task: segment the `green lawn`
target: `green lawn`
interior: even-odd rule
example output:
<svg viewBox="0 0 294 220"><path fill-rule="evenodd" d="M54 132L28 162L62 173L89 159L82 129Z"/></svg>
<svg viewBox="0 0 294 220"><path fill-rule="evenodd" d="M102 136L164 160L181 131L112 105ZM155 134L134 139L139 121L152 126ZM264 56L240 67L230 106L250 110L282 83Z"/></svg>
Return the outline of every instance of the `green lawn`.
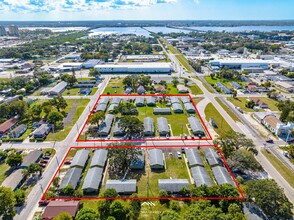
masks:
<svg viewBox="0 0 294 220"><path fill-rule="evenodd" d="M187 87L191 90L191 94L204 94L202 90L194 83L189 86Z"/></svg>
<svg viewBox="0 0 294 220"><path fill-rule="evenodd" d="M9 78L0 78L0 82L5 82L6 83L12 80Z"/></svg>
<svg viewBox="0 0 294 220"><path fill-rule="evenodd" d="M259 97L260 100L266 103L271 111L279 111L278 107L277 106L277 105L279 102L275 100L265 97Z"/></svg>
<svg viewBox="0 0 294 220"><path fill-rule="evenodd" d="M262 153L270 162L283 177L289 184L293 189L294 187L294 175L292 171L284 165L283 164L281 161L272 154L262 149L261 151Z"/></svg>
<svg viewBox="0 0 294 220"><path fill-rule="evenodd" d="M214 77L213 79L209 76L205 76L205 80L210 84L213 85L218 82L221 82L222 83L229 88L233 88L232 87L230 83L231 82L236 82L244 87L246 84L245 82L235 79L230 80L226 79L221 79Z"/></svg>
<svg viewBox="0 0 294 220"><path fill-rule="evenodd" d="M7 174L5 174L8 169L9 171L10 166L9 168L9 164L8 166L5 162L1 164L0 165L0 184L5 180L7 176L5 175Z"/></svg>
<svg viewBox="0 0 294 220"><path fill-rule="evenodd" d="M234 99L235 98L229 97L228 96L227 100L234 104L237 107L241 107L239 108L246 112L256 112L253 109L245 107L245 105L247 102L247 98L245 97L239 97L238 99L238 97ZM261 109L260 109L260 111L265 111Z"/></svg>
<svg viewBox="0 0 294 220"><path fill-rule="evenodd" d="M82 95L78 92L80 91L80 88L67 88L62 94L62 96L77 96Z"/></svg>
<svg viewBox="0 0 294 220"><path fill-rule="evenodd" d="M228 133L234 132L230 126L222 116L213 105L214 104L210 103L206 106L205 110L206 120L208 121L211 119L209 118L214 118L215 122L217 126L218 127L213 129L220 135L224 135Z"/></svg>
<svg viewBox="0 0 294 220"><path fill-rule="evenodd" d="M76 122L81 115L85 108L89 102L89 99L67 99L68 106L67 107L65 110L65 112L67 112L76 105L76 109L70 124L64 127L64 129L60 131L55 132L57 133L50 132L46 139L46 141L54 141L56 137L56 141L60 141L64 140L70 131L75 125Z"/></svg>
<svg viewBox="0 0 294 220"><path fill-rule="evenodd" d="M122 81L123 83L123 78L118 78L118 77L116 78L111 78L107 86L104 91L104 94L125 94L124 87Z"/></svg>
<svg viewBox="0 0 294 220"><path fill-rule="evenodd" d="M221 101L220 100L218 97L215 98L216 100L221 106L229 115L235 122L239 121L240 122L239 118L237 117L233 111L230 111L232 110L228 108L230 107L228 107Z"/></svg>

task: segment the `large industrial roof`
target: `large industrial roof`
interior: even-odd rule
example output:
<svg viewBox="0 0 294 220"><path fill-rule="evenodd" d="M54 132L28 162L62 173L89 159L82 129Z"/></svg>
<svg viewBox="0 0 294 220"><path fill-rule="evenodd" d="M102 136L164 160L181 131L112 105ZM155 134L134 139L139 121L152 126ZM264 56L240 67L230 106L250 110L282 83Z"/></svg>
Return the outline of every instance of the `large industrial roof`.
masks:
<svg viewBox="0 0 294 220"><path fill-rule="evenodd" d="M147 63L128 63L110 64L99 64L94 67L97 68L121 68L119 67L126 68L171 68L171 67L170 63L162 62L149 62Z"/></svg>

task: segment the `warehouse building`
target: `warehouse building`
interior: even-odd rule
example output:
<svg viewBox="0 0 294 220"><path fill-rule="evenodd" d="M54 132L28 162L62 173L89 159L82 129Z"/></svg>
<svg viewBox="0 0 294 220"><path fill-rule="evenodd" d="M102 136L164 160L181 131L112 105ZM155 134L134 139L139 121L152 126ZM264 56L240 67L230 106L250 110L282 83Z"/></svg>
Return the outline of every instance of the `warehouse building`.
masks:
<svg viewBox="0 0 294 220"><path fill-rule="evenodd" d="M173 103L172 106L174 113L183 113L183 109L181 105L182 104L177 103Z"/></svg>
<svg viewBox="0 0 294 220"><path fill-rule="evenodd" d="M172 69L170 63L156 62L154 63L135 63L137 64L132 63L114 64L100 64L95 66L94 68L101 73L128 73L158 73L167 74L171 73Z"/></svg>
<svg viewBox="0 0 294 220"><path fill-rule="evenodd" d="M158 183L159 190L164 190L170 193L177 193L184 187L188 188L189 190L190 186L189 181L186 179L160 179L159 178Z"/></svg>
<svg viewBox="0 0 294 220"><path fill-rule="evenodd" d="M194 107L192 103L188 102L190 103L186 103L184 104L185 110L189 113L193 113L191 114L196 113L195 107Z"/></svg>
<svg viewBox="0 0 294 220"><path fill-rule="evenodd" d="M170 134L170 129L168 124L168 120L167 119L163 117L159 117L157 120L157 124L159 135L162 136L164 135L165 136Z"/></svg>
<svg viewBox="0 0 294 220"><path fill-rule="evenodd" d="M135 193L137 192L137 188L136 183L137 183L136 179L132 179L128 180L107 180L106 184L105 189L109 189L111 188L115 189L117 193L122 194L130 194Z"/></svg>
<svg viewBox="0 0 294 220"><path fill-rule="evenodd" d="M158 169L164 169L165 165L164 164L163 151L160 149L152 149L148 151L150 152L149 153L150 165L151 169L157 170Z"/></svg>
<svg viewBox="0 0 294 220"><path fill-rule="evenodd" d="M61 190L67 186L71 186L75 189L76 189L80 181L83 169L81 168L76 167L74 168L70 168L66 173L64 177L61 182L60 187L59 185L59 190Z"/></svg>
<svg viewBox="0 0 294 220"><path fill-rule="evenodd" d="M192 116L188 118L188 121L190 125L190 127L192 131L195 136L201 137L205 136L205 133L203 128L201 124L197 118L193 116Z"/></svg>
<svg viewBox="0 0 294 220"><path fill-rule="evenodd" d="M51 89L49 90L48 95L52 95L61 96L61 95L65 90L68 84L66 84L68 83L63 81L59 83Z"/></svg>
<svg viewBox="0 0 294 220"><path fill-rule="evenodd" d="M252 68L261 68L265 70L270 68L270 66L275 65L273 66L279 67L280 65L281 64L273 60L268 60L250 59L221 59L219 60L214 60L210 61L210 65L218 67L222 69L223 68L235 69Z"/></svg>
<svg viewBox="0 0 294 220"><path fill-rule="evenodd" d="M185 150L186 156L188 160L189 163L189 167L202 166L204 166L203 161L200 154L198 149L194 148L186 148Z"/></svg>
<svg viewBox="0 0 294 220"><path fill-rule="evenodd" d="M106 164L108 151L105 149L96 149L94 153L92 158L90 166L91 168L96 167L104 168L105 164Z"/></svg>
<svg viewBox="0 0 294 220"><path fill-rule="evenodd" d="M156 115L170 115L171 113L171 109L169 108L154 108L153 110L153 114Z"/></svg>
<svg viewBox="0 0 294 220"><path fill-rule="evenodd" d="M235 186L235 184L227 169L225 167L217 166L216 167L212 167L212 172L218 185L223 185L221 184L229 183L230 185Z"/></svg>
<svg viewBox="0 0 294 220"><path fill-rule="evenodd" d="M83 67L87 69L92 68L93 68L101 62L101 60L97 59L91 59L89 60L84 63L83 62Z"/></svg>
<svg viewBox="0 0 294 220"><path fill-rule="evenodd" d="M153 118L149 117L145 117L147 118L144 118L144 135L147 136L153 136L155 133L154 122Z"/></svg>
<svg viewBox="0 0 294 220"><path fill-rule="evenodd" d="M98 131L98 135L101 136L106 136L110 134L108 133L110 133L114 118L114 115L110 114L106 114L105 118L102 124L99 125Z"/></svg>
<svg viewBox="0 0 294 220"><path fill-rule="evenodd" d="M82 188L85 193L94 193L98 192L99 187L101 183L103 174L103 168L97 167L93 167L89 169L85 177Z"/></svg>
<svg viewBox="0 0 294 220"><path fill-rule="evenodd" d="M88 160L89 156L89 151L88 149L84 149L82 150L78 150L73 158L70 166L71 168L75 167L84 168L84 167L86 164Z"/></svg>
<svg viewBox="0 0 294 220"><path fill-rule="evenodd" d="M192 167L191 170L192 176L197 187L199 187L203 185L205 185L209 187L212 186L212 183L210 178L205 168L200 166L195 166L197 167Z"/></svg>
<svg viewBox="0 0 294 220"><path fill-rule="evenodd" d="M209 165L213 167L213 166L217 166L222 164L221 158L220 157L216 152L214 149L210 148L205 148L204 150L204 154L207 161Z"/></svg>

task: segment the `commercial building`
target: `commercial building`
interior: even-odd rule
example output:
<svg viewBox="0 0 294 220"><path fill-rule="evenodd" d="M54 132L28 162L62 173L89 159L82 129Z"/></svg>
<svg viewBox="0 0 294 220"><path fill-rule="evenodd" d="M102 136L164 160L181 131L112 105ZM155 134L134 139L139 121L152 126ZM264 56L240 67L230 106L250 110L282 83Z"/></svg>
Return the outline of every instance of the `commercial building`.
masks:
<svg viewBox="0 0 294 220"><path fill-rule="evenodd" d="M61 82L56 85L51 89L49 90L48 95L53 95L60 96L65 90L68 84L66 83L68 82L63 81Z"/></svg>
<svg viewBox="0 0 294 220"><path fill-rule="evenodd" d="M186 179L159 179L158 182L159 190L164 190L170 193L177 193L184 187L189 189L190 187L189 181Z"/></svg>
<svg viewBox="0 0 294 220"><path fill-rule="evenodd" d="M164 55L124 55L126 56L122 56L121 59L124 62L130 61L135 62L156 62L161 60L165 60L166 58L166 56Z"/></svg>
<svg viewBox="0 0 294 220"><path fill-rule="evenodd" d="M214 60L210 61L210 65L212 66L216 66L220 68L238 69L249 68L256 68L269 69L271 65L278 67L280 66L280 63L273 60L268 60L250 59L222 59L218 60Z"/></svg>
<svg viewBox="0 0 294 220"><path fill-rule="evenodd" d="M95 66L94 68L101 73L118 73L116 74L123 73L163 73L161 74L171 73L172 69L170 63L164 63L157 62L153 63L139 63L133 64L133 63L113 64L100 64Z"/></svg>
<svg viewBox="0 0 294 220"><path fill-rule="evenodd" d="M14 25L9 25L8 27L8 31L10 36L19 36L19 31L18 26Z"/></svg>
<svg viewBox="0 0 294 220"><path fill-rule="evenodd" d="M6 30L5 27L1 25L0 28L0 36L6 36L7 32L6 34Z"/></svg>
<svg viewBox="0 0 294 220"><path fill-rule="evenodd" d="M73 70L81 70L83 66L83 63L64 63L60 65L57 68L58 71L63 72L69 72Z"/></svg>
<svg viewBox="0 0 294 220"><path fill-rule="evenodd" d="M107 180L105 188L107 189L111 188L115 189L117 193L122 194L130 194L135 193L137 192L136 179L133 179L129 180Z"/></svg>
<svg viewBox="0 0 294 220"><path fill-rule="evenodd" d="M83 62L83 67L87 69L92 68L93 68L101 62L101 60L97 59L91 59L89 60L84 63Z"/></svg>
<svg viewBox="0 0 294 220"><path fill-rule="evenodd" d="M289 92L293 92L294 90L294 85L292 83L279 81L275 83L275 86L282 89L283 90Z"/></svg>

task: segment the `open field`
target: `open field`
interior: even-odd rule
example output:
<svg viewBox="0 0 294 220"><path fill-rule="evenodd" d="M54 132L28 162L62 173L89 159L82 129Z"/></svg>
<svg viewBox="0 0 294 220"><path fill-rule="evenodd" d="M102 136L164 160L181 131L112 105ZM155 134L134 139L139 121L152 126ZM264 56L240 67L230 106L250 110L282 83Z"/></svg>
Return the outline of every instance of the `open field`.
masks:
<svg viewBox="0 0 294 220"><path fill-rule="evenodd" d="M64 96L85 96L85 95L78 93L80 92L80 88L69 88L71 89L67 89L61 94ZM91 96L95 94L95 92L99 89L95 87L94 88L93 86L92 91L89 95Z"/></svg>
<svg viewBox="0 0 294 220"><path fill-rule="evenodd" d="M272 154L262 149L261 151L262 153L270 162L283 177L289 184L293 189L294 187L294 176L292 171L284 165L283 164L281 161Z"/></svg>
<svg viewBox="0 0 294 220"><path fill-rule="evenodd" d="M230 82L236 82L244 87L246 84L245 82L240 80L234 79L230 80L224 79L215 78L217 77L212 78L209 76L205 76L205 79L208 83L213 85L218 82L222 83L230 89L231 88L233 87L231 86Z"/></svg>
<svg viewBox="0 0 294 220"><path fill-rule="evenodd" d="M213 103L209 103L206 107L205 112L207 122L208 121L212 118L214 119L217 126L217 127L213 129L220 135L225 135L225 134L234 132L230 126L222 116L212 104Z"/></svg>
<svg viewBox="0 0 294 220"><path fill-rule="evenodd" d="M235 122L240 121L239 119L233 111L232 112L230 108L229 110L229 106L228 108L218 97L215 98L216 100L222 107L229 115Z"/></svg>
<svg viewBox="0 0 294 220"><path fill-rule="evenodd" d="M248 98L244 97L238 97L234 99L235 98L229 97L226 99L235 105L235 106L239 107L244 111L251 112L255 112L254 110L246 107L245 106L246 103ZM267 104L269 109L272 111L279 111L278 106L277 108L278 101L273 100L266 97L258 97L260 100ZM264 111L263 109L259 109L259 111Z"/></svg>
<svg viewBox="0 0 294 220"><path fill-rule="evenodd" d="M125 92L123 86L123 78L115 77L117 78L111 78L106 88L105 89L103 94L125 94Z"/></svg>
<svg viewBox="0 0 294 220"><path fill-rule="evenodd" d="M9 165L6 164L5 161L4 162L0 164L0 184L4 181L7 176L6 177L6 173L9 169L10 168Z"/></svg>

